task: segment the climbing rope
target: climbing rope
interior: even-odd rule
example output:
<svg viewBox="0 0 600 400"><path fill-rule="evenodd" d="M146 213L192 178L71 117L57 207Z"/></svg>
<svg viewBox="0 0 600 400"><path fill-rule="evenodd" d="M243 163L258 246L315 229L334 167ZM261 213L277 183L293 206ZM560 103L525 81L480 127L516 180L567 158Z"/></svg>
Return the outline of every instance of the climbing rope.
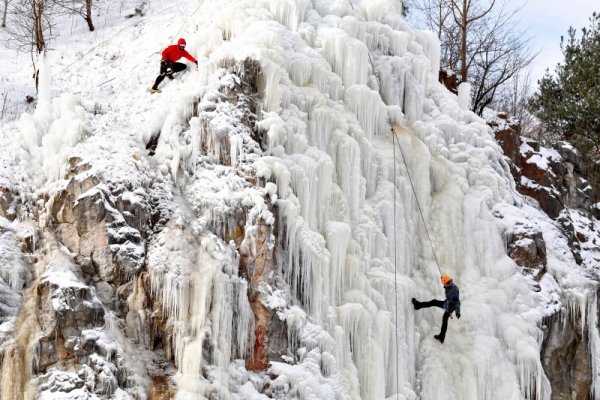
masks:
<svg viewBox="0 0 600 400"><path fill-rule="evenodd" d="M398 144L402 157L416 202L428 239L432 249L438 271L441 277L441 270L439 262L424 217L416 192L410 172L407 165L405 156L401 145L398 139L397 134L393 127L391 127L393 133L394 179L394 186L396 181L396 143ZM396 245L396 233L394 230L394 262L396 296L397 298L397 276ZM374 65L374 62L370 51L368 51L369 62L370 62L373 73L377 80L379 87L381 87L381 82ZM396 226L396 191L394 188L394 226ZM348 0L354 12L357 12L351 0ZM397 306L396 304L396 320L397 318Z"/></svg>
<svg viewBox="0 0 600 400"><path fill-rule="evenodd" d="M420 215L433 253L438 271L441 277L441 270L440 266L430 234L425 220L424 215L419 202L413 181L410 171L406 162L406 158L396 132L394 128L392 127L394 150L394 172L395 174L396 165L395 148L397 143L399 149L402 156L402 160L405 167L418 209ZM395 221L395 215L394 218Z"/></svg>
<svg viewBox="0 0 600 400"><path fill-rule="evenodd" d="M173 38L177 37L187 23L189 17L193 16L200 8L203 5L204 1L205 0L199 0L198 5L196 8L190 15L185 17L184 21L177 32L173 35Z"/></svg>
<svg viewBox="0 0 600 400"><path fill-rule="evenodd" d="M397 143L401 153L402 157L409 179L423 224L435 259L436 265L441 276L441 271L438 259L424 218L422 210L420 206L416 192L410 172L406 163L406 159L396 133L392 126L394 153L394 185L396 178L396 156L395 147ZM368 51L368 56L371 67L380 89L381 87L381 81L375 68L373 59L370 51ZM394 223L396 220L396 190L394 190ZM396 276L396 243L394 243L394 252L395 274ZM356 11L351 0L348 0L353 10ZM395 239L395 232L394 234L394 241ZM391 125L390 121L387 122ZM396 308L396 314L397 312L397 306Z"/></svg>

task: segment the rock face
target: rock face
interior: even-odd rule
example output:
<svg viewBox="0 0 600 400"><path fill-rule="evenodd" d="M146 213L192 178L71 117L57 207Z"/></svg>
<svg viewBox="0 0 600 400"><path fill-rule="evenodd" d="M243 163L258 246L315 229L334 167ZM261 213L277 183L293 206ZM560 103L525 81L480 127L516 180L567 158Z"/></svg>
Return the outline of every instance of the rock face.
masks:
<svg viewBox="0 0 600 400"><path fill-rule="evenodd" d="M546 246L541 231L524 231L512 234L508 241L508 255L527 273L532 275L538 281L546 271Z"/></svg>
<svg viewBox="0 0 600 400"><path fill-rule="evenodd" d="M4 217L10 220L14 220L17 214L17 204L18 194L13 186L6 182L0 179L0 217Z"/></svg>
<svg viewBox="0 0 600 400"><path fill-rule="evenodd" d="M587 331L581 329L581 319L574 320L567 320L556 315L546 319L546 331L541 353L543 366L552 384L552 400L584 400L591 399L592 375L592 368Z"/></svg>
<svg viewBox="0 0 600 400"><path fill-rule="evenodd" d="M79 156L69 158L63 184L41 200L33 218L40 221L33 233L10 243L30 255L32 275L21 278L31 283L23 293L24 309L15 321L21 297L0 279L0 324L7 322L21 340L15 341L0 334L0 400L22 400L34 389L77 398L119 398L125 391L134 399L166 400L174 398L177 390L173 377L181 366L177 337L191 338L178 331L184 328L173 315L168 301L160 298L157 288L153 287L146 248L170 225L188 224L174 220L176 204L168 194L173 188L163 188L164 182L144 182L134 186L103 176L95 165ZM247 369L262 371L289 354L287 328L268 299L277 284L274 272L274 245L277 228L273 215L277 214L274 197L276 190L265 191L265 185L274 185L253 175L253 171L233 149L235 141L249 153L262 154L255 118L259 63L247 60L239 63L224 63L219 87L196 100L182 123L195 126L200 133L199 152L213 164L203 165L202 170L219 169L220 174L237 173L240 187L261 198L258 209L241 199L233 200L221 195L225 207L216 207L209 196L192 205L195 218L202 218L209 235L220 238L220 244L239 251L239 266L225 265L228 274L239 269L231 296L248 297L232 310L233 319L247 314L249 332L233 332L233 341L250 337L254 343L226 345L221 337L211 337L209 329L200 336L202 368L199 379L211 383L218 354L229 347L235 358L247 359ZM19 211L16 190L8 184L0 187L0 216L15 219ZM188 229L193 247L206 253L199 229ZM218 122L226 118L233 123L233 131L244 133L235 137ZM133 353L146 360L142 368L126 358ZM214 303L221 300L210 296L207 307L218 308ZM15 236L11 229L0 225L0 232ZM191 290L183 287L188 276L180 276L182 291ZM242 329L236 321L230 330ZM167 259L175 271L179 267ZM216 396L217 388L208 391ZM158 136L155 145L161 144Z"/></svg>
<svg viewBox="0 0 600 400"><path fill-rule="evenodd" d="M495 120L487 123L493 128L495 135L507 158L519 193L536 200L542 210L555 221L567 239L568 247L577 263L593 268L600 260L584 260L581 255L583 247L597 249L600 245L594 220L594 203L598 201L598 194L594 192L585 178L587 167L572 146L564 142L557 143L551 148L545 148L534 140L521 137L518 121L510 119L502 112ZM575 313L563 307L560 311L546 318L544 326L544 338L541 351L542 364L552 386L552 400L584 400L592 398L593 373L590 355L590 333L581 313ZM507 236L507 253L526 274L531 275L538 283L546 272L546 245L541 230L524 226L513 226Z"/></svg>
<svg viewBox="0 0 600 400"><path fill-rule="evenodd" d="M558 142L551 148L542 147L536 140L521 137L518 121L507 118L502 112L494 121L488 122L494 131L496 137L509 161L510 168L515 180L517 190L522 194L536 200L540 207L546 214L559 223L564 233L569 239L569 246L577 262L581 265L580 245L577 237L578 233L567 209L581 209L594 215L596 209L595 204L598 200L598 195L585 178L585 174L588 169L583 160L572 146L565 142Z"/></svg>
<svg viewBox="0 0 600 400"><path fill-rule="evenodd" d="M138 385L129 378L134 373L122 355L124 351L123 344L116 342L111 332L110 321L118 317L127 306L126 300L113 295L123 290L144 264L144 248L141 231L147 233L149 215L132 192L111 190L98 175L88 174L89 166L72 157L66 185L51 196L45 209L36 210L38 220L44 221L39 232L23 236L23 251L32 252L31 258L36 264L33 269L33 284L23 294L24 304L15 326L20 341L8 342L3 350L6 358L2 366L0 399L21 399L29 391L28 387L34 384L41 390L76 393L84 398L89 395L112 396L118 391ZM32 365L27 366L23 360L31 360Z"/></svg>
<svg viewBox="0 0 600 400"><path fill-rule="evenodd" d="M20 277L23 283L9 285L0 279L0 325L11 324L10 333L18 332L19 341L0 335L0 399L25 399L37 390L71 398L120 398L125 391L134 399L166 400L176 397L175 373L195 368L194 382L211 385L209 398L220 398L216 365L227 351L245 360L245 368L262 374L273 363L294 359L298 337L288 336L288 323L278 317L276 292L283 287L275 238L286 236L279 224L275 184L245 165L243 158L261 154L261 140L255 120L256 81L260 71L255 62L223 64L220 87L191 102L193 106L181 125L197 123L201 138L197 144L207 173L237 176L224 182L238 185L217 203L207 195L191 205L183 193L178 200L161 198L161 183L126 186L106 178L84 159L71 157L63 186L50 193L36 212L39 225L35 231L10 242L29 256L31 275ZM572 246L591 241L562 207L582 201L574 160L565 170L552 156L549 170L543 166L541 146L528 142L524 151L517 127L510 126L497 134L513 163L514 173L540 186L533 192L544 209L554 213L563 226L570 226ZM591 364L586 352L590 340L576 322L564 321L558 316L549 320L542 355L550 380L565 390L555 392L556 399L588 398L591 385ZM190 252L209 257L211 245L239 255L239 260L231 257L212 271L193 269L206 260L193 259L190 268L171 282L159 279L160 287L151 279L167 271L150 271L149 243L171 246L172 254ZM507 239L508 253L524 271L539 281L547 268L546 247L541 230L513 230ZM186 325L176 316L177 301L186 300L194 284L207 303L189 302L181 309L204 308L211 325L227 324L248 310L248 332L239 333L241 324L231 323L220 337L214 337L206 325ZM15 220L19 211L16 191L12 188L0 192L0 215ZM287 382L263 388L265 394L284 399L293 395ZM235 128L247 134L236 137L216 123L224 116L235 122ZM173 235L188 235L190 247L160 235L172 227ZM333 356L313 354L322 358L323 376L329 377ZM198 353L182 355L183 346L196 339ZM220 315L215 309L239 299L244 300ZM172 284L174 291L159 299L162 284ZM243 138L245 157L236 157L234 150ZM165 263L176 272L186 269L170 258ZM145 362L134 365L126 359L133 354ZM544 202L541 193L545 193L561 207ZM240 283L230 292L222 288L231 282ZM248 346L234 342L247 337L253 338ZM358 345L352 333L349 338L336 337ZM233 199L237 188L247 196ZM13 228L0 225L0 235ZM522 194L532 189L524 182ZM177 207L187 211L177 214L172 210ZM217 282L225 275L232 281ZM219 189L199 187L206 192ZM23 311L17 316L23 298ZM356 317L351 308L348 317ZM231 333L231 342L223 339ZM199 191L198 186L186 190ZM191 182L197 177L186 176Z"/></svg>
<svg viewBox="0 0 600 400"><path fill-rule="evenodd" d="M520 137L520 127L517 120L507 118L502 112L494 121L488 122L494 131L495 136L502 148L505 155L509 160L516 184L519 192L538 201L541 207L551 218L556 219L564 207L591 209L594 203L598 201L598 195L585 178L588 167L582 158L572 146L565 142L558 142L551 148L545 148L533 139Z"/></svg>
<svg viewBox="0 0 600 400"><path fill-rule="evenodd" d="M51 220L59 238L71 252L77 254L77 260L86 274L99 276L101 280L110 283L124 283L143 266L144 252L142 236L147 234L149 219L144 192L113 191L107 186L101 183L99 178L85 172L91 167L79 164L79 159L71 159L69 175L72 176L64 189L59 191L51 200Z"/></svg>
<svg viewBox="0 0 600 400"><path fill-rule="evenodd" d="M285 322L280 320L275 311L269 306L266 297L268 291L277 285L273 280L273 260L274 238L271 225L259 224L257 236L255 240L256 252L254 257L249 246L242 246L241 255L241 268L249 275L249 299L255 318L255 338L253 354L247 361L247 369L257 371L268 369L269 361L280 361L283 355L288 355L287 328Z"/></svg>
<svg viewBox="0 0 600 400"><path fill-rule="evenodd" d="M444 69L440 69L438 78L439 82L443 84L448 90L454 94L458 94L458 84L459 84L457 75L452 71Z"/></svg>

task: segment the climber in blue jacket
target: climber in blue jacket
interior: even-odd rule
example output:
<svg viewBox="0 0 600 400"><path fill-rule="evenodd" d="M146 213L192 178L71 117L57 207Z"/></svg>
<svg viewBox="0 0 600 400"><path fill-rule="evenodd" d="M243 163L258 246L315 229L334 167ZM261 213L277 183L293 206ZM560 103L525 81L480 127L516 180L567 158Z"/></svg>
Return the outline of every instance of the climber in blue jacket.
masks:
<svg viewBox="0 0 600 400"><path fill-rule="evenodd" d="M454 311L456 316L456 317L460 319L460 308L459 289L453 282L452 278L448 275L441 275L441 281L445 290L446 299L444 301L440 300L431 300L427 302L420 302L413 298L411 299L415 310L434 306L439 307L445 310L443 317L441 329L440 333L433 337L442 343L444 342L449 318Z"/></svg>

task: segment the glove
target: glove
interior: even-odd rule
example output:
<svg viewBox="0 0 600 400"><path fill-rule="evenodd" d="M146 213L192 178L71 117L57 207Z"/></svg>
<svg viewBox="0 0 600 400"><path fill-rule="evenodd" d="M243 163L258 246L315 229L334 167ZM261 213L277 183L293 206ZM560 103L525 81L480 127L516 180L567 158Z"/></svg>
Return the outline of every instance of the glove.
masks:
<svg viewBox="0 0 600 400"><path fill-rule="evenodd" d="M198 61L195 61L196 66L198 66Z"/></svg>
<svg viewBox="0 0 600 400"><path fill-rule="evenodd" d="M460 315L460 311L458 311L454 314L456 314L457 319L460 319L461 313Z"/></svg>

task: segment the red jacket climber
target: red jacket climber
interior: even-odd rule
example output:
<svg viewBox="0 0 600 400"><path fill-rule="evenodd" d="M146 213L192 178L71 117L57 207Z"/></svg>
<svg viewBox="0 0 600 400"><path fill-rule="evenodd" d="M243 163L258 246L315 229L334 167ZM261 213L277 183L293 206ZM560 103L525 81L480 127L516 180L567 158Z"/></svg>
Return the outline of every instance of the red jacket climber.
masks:
<svg viewBox="0 0 600 400"><path fill-rule="evenodd" d="M198 61L185 50L186 43L185 39L181 38L177 41L177 45L171 45L163 50L160 69L160 74L156 79L151 91L153 93L160 92L158 86L164 79L166 75L170 79L174 79L173 74L184 70L188 67L184 64L176 61L183 57L198 65Z"/></svg>

